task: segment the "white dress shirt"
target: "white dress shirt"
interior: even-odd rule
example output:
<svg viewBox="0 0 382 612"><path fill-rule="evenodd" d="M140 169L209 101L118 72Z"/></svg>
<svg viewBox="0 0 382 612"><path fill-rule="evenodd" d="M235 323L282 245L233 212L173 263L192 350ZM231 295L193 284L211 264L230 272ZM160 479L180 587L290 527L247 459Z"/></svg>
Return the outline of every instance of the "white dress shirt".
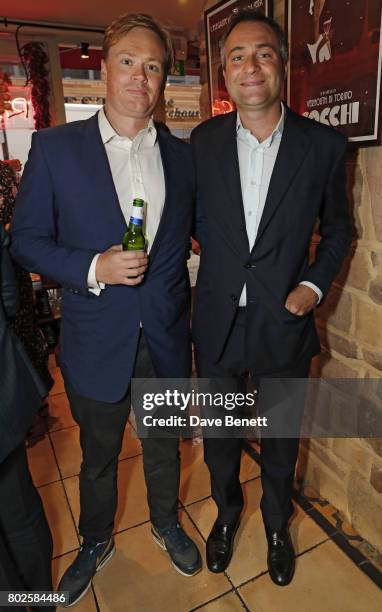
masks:
<svg viewBox="0 0 382 612"><path fill-rule="evenodd" d="M262 216L275 163L281 141L285 120L285 110L283 105L280 119L272 133L268 138L260 143L254 135L247 129L243 127L239 114L237 116L237 142L241 187L247 233L250 251L253 248ZM305 284L316 292L320 301L322 297L322 291L312 283L303 280L300 284ZM247 306L246 284L240 296L239 306Z"/></svg>
<svg viewBox="0 0 382 612"><path fill-rule="evenodd" d="M128 226L132 210L132 203L135 198L142 198L145 203L145 217L144 224L149 253L155 237L163 210L165 198L165 184L163 168L157 136L157 132L152 117L147 127L139 132L134 139L119 136L108 120L102 107L98 115L98 123L102 141L105 147L120 206ZM88 275L88 287L91 292L99 295L101 290L105 287L104 283L98 283L95 274L97 261L100 253L93 258Z"/></svg>

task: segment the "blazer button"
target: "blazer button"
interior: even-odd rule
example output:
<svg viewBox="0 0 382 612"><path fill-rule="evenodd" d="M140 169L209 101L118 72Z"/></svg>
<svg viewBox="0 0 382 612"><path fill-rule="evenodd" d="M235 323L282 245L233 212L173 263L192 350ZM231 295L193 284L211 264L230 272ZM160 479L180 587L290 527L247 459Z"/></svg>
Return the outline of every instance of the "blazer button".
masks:
<svg viewBox="0 0 382 612"><path fill-rule="evenodd" d="M230 295L232 302L235 302L233 303L237 302L238 299L236 295L232 294L231 293L231 297Z"/></svg>

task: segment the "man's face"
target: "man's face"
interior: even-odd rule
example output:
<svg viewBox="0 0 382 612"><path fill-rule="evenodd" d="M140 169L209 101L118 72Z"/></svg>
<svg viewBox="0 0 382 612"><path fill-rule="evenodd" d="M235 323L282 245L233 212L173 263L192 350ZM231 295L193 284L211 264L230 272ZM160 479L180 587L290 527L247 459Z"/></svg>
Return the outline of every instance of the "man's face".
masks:
<svg viewBox="0 0 382 612"><path fill-rule="evenodd" d="M107 92L106 96L107 104L122 119L127 117L141 119L151 116L160 95L164 80L164 71L165 51L162 43L158 36L152 31L142 27L136 27L131 30L109 49L108 56L102 63L102 77L106 85Z"/></svg>
<svg viewBox="0 0 382 612"><path fill-rule="evenodd" d="M280 102L285 70L281 59L279 42L276 35L268 25L260 22L240 22L232 31L226 41L224 48L226 63L224 73L227 89L229 93L239 110L260 110L268 108Z"/></svg>

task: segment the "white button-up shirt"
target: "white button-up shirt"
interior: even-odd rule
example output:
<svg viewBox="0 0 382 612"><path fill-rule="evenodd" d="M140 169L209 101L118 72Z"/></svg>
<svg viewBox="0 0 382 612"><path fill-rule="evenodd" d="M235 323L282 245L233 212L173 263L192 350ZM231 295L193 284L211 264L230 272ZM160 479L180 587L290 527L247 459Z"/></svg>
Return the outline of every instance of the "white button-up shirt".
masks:
<svg viewBox="0 0 382 612"><path fill-rule="evenodd" d="M243 127L239 114L237 116L237 142L241 187L247 233L250 251L253 248L257 235L267 196L270 183L281 141L285 120L285 110L283 105L280 119L272 133L267 139L261 142L247 129ZM239 306L247 306L246 284L240 296ZM302 281L302 283L312 288L318 295L320 301L322 297L322 293L318 287L307 281Z"/></svg>
<svg viewBox="0 0 382 612"><path fill-rule="evenodd" d="M155 237L163 210L165 198L165 184L163 166L154 122L151 118L146 129L142 130L132 139L118 135L108 120L102 107L98 115L98 123L102 141L105 147L120 206L128 226L132 210L132 203L135 198L143 199L145 203L145 233L149 252ZM91 291L98 295L105 284L97 282L95 272L99 254L94 257L88 273L88 286Z"/></svg>

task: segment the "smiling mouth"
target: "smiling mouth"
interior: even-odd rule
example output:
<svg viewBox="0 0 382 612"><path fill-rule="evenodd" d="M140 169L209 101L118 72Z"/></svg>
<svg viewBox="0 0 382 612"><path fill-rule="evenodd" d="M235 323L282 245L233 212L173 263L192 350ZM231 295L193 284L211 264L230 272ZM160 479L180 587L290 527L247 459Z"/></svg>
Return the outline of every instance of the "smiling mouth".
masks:
<svg viewBox="0 0 382 612"><path fill-rule="evenodd" d="M128 93L135 96L147 96L147 91L144 89L128 89L127 92Z"/></svg>
<svg viewBox="0 0 382 612"><path fill-rule="evenodd" d="M257 87L261 86L265 84L265 81L263 80L261 81L246 81L241 83L241 86L244 87Z"/></svg>

